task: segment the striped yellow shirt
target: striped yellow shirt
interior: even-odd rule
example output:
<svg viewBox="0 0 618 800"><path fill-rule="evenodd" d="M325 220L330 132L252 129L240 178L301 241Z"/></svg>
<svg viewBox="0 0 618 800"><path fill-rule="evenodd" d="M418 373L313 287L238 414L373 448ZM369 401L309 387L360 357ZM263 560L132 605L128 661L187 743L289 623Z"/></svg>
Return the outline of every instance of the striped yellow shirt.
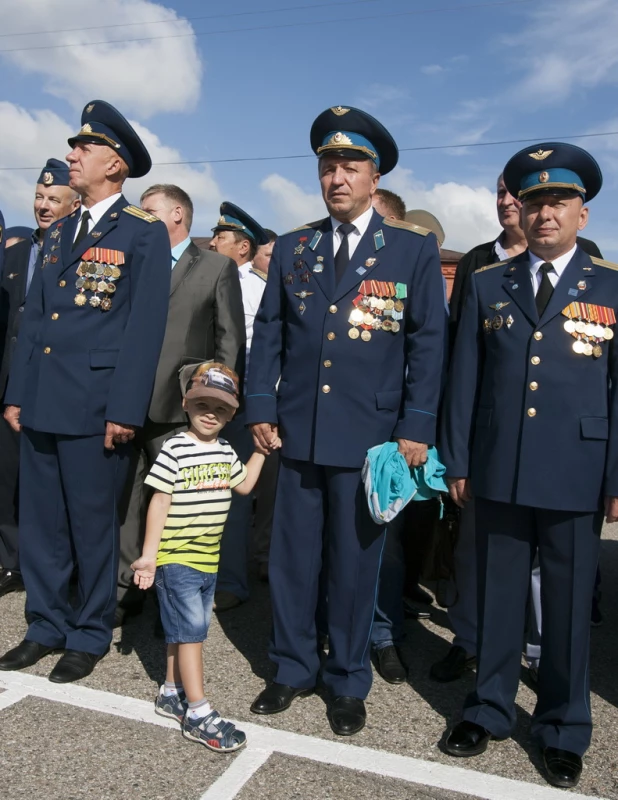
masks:
<svg viewBox="0 0 618 800"><path fill-rule="evenodd" d="M157 557L157 566L172 563L185 565L201 571L213 573L217 572L220 552L220 541L231 503L231 490L246 479L246 468L227 441L220 439L210 444L197 441L186 433L181 433L172 437L165 442L145 482L156 490L173 495L162 535Z"/></svg>

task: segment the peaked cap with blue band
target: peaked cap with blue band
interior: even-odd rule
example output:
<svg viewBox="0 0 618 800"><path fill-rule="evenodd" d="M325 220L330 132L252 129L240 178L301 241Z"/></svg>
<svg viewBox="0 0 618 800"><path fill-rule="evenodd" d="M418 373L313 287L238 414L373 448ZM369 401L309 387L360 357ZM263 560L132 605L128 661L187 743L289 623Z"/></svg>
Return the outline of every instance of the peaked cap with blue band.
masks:
<svg viewBox="0 0 618 800"><path fill-rule="evenodd" d="M264 229L250 216L242 209L235 205L226 201L221 204L220 209L220 217L216 226L212 228L213 233L224 229L239 232L256 241L257 245L263 245L268 244L269 238Z"/></svg>
<svg viewBox="0 0 618 800"><path fill-rule="evenodd" d="M511 158L504 169L503 178L509 193L521 200L527 199L534 194L578 194L585 203L597 195L602 185L602 173L596 160L586 151L575 145L557 142L548 142L524 148Z"/></svg>
<svg viewBox="0 0 618 800"><path fill-rule="evenodd" d="M399 154L398 148L392 136L383 125L370 115L363 111L352 107L337 106L326 110L318 116L311 127L310 140L312 149L318 156L329 154L367 158L373 161L381 175L387 174L397 165Z"/></svg>
<svg viewBox="0 0 618 800"><path fill-rule="evenodd" d="M152 165L150 156L145 146L133 128L123 115L107 102L99 100L95 100L86 105L82 113L80 131L67 141L72 148L79 141L109 146L124 160L129 168L129 177L136 178L144 176L149 172Z"/></svg>
<svg viewBox="0 0 618 800"><path fill-rule="evenodd" d="M37 183L46 186L69 186L69 168L66 162L57 159L49 158L39 177Z"/></svg>

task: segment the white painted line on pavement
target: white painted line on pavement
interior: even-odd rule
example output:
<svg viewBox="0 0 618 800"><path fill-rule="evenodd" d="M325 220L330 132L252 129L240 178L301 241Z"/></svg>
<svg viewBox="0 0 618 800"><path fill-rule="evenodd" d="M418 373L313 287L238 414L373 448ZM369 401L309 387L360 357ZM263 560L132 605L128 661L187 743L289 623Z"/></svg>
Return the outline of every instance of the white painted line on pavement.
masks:
<svg viewBox="0 0 618 800"><path fill-rule="evenodd" d="M231 765L211 786L200 798L200 800L233 800L243 787L264 764L272 754L271 751L258 748L251 748L248 744L245 749L234 759ZM221 758L225 757L222 753Z"/></svg>
<svg viewBox="0 0 618 800"><path fill-rule="evenodd" d="M232 774L229 791L233 789L234 782L246 777L237 790L254 774L254 759L275 752L426 786L430 786L474 796L486 800L565 800L564 790L505 778L488 773L422 760L349 744L340 743L249 723L233 722L255 742L255 748L248 744L247 756ZM157 716L154 712L153 703L73 684L58 685L50 683L47 679L25 673L7 672L0 675L0 687L28 695L164 727L177 728L177 722ZM569 800L596 800L600 799L569 792ZM217 795L217 800L231 800L234 795ZM240 753L228 769L232 770L241 757ZM206 794L209 800L215 796Z"/></svg>
<svg viewBox="0 0 618 800"><path fill-rule="evenodd" d="M8 689L8 690L0 694L0 710L7 708L25 698L28 693L17 689Z"/></svg>

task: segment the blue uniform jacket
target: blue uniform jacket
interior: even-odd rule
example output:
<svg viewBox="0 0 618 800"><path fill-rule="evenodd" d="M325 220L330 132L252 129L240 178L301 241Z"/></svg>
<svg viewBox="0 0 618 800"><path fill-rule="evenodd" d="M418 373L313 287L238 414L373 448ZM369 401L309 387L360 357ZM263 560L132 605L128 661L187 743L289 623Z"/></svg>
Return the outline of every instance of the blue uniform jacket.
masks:
<svg viewBox="0 0 618 800"><path fill-rule="evenodd" d="M603 494L618 495L618 429L617 410L618 352L615 339L602 342L599 358L573 352L574 339L563 327L568 318L560 313L574 301L618 310L618 266L587 255L579 246L556 286L540 320L537 314L530 275L528 251L509 261L478 269L471 277L456 340L442 416L441 456L450 477L470 477L474 494L495 501L556 510L595 512Z"/></svg>
<svg viewBox="0 0 618 800"><path fill-rule="evenodd" d="M141 426L145 420L165 330L169 298L171 263L169 236L163 223L131 206L121 196L73 251L72 247L79 216L77 212L53 224L48 230L30 288L10 373L5 403L21 407L21 424L39 431L78 436L104 434L106 421ZM120 275L115 282L116 292L107 295L113 304L109 310L76 304L78 269L83 255L92 247L109 249L121 254Z"/></svg>
<svg viewBox="0 0 618 800"><path fill-rule="evenodd" d="M362 468L368 449L396 437L434 444L446 334L446 309L436 236L416 233L404 224L385 220L374 212L367 230L358 245L339 284L335 286L332 224L329 218L281 236L275 246L262 303L255 320L246 403L248 423L268 422L280 425L284 456L329 466ZM370 341L349 338L350 316L363 279L404 284L404 309L398 333L373 329Z"/></svg>

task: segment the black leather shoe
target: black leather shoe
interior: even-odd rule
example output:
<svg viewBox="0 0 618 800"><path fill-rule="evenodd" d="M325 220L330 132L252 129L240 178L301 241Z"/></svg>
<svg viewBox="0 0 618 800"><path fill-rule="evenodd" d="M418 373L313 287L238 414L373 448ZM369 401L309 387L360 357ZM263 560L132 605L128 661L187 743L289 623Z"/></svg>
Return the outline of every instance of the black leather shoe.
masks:
<svg viewBox="0 0 618 800"><path fill-rule="evenodd" d="M17 570L1 569L0 572L0 597L14 591L22 591L25 589L21 573Z"/></svg>
<svg viewBox="0 0 618 800"><path fill-rule="evenodd" d="M446 752L454 756L461 757L470 757L482 754L487 748L488 743L493 735L483 727L475 723L467 721L463 721L456 725L448 736L444 745Z"/></svg>
<svg viewBox="0 0 618 800"><path fill-rule="evenodd" d="M251 705L250 710L254 713L262 715L276 714L286 710L290 707L293 700L297 697L306 697L313 693L314 689L301 689L273 682L260 693Z"/></svg>
<svg viewBox="0 0 618 800"><path fill-rule="evenodd" d="M547 747L543 749L543 758L547 774L547 780L551 785L562 788L572 788L578 785L582 770L582 760L580 756L569 751L552 747Z"/></svg>
<svg viewBox="0 0 618 800"><path fill-rule="evenodd" d="M20 644L3 655L0 659L0 670L8 671L19 670L33 665L45 656L54 651L55 648L45 646L33 641L27 640L23 640Z"/></svg>
<svg viewBox="0 0 618 800"><path fill-rule="evenodd" d="M77 681L91 674L98 662L103 656L75 650L65 650L63 655L49 675L49 681L56 683L67 683Z"/></svg>
<svg viewBox="0 0 618 800"><path fill-rule="evenodd" d="M345 696L337 696L332 699L327 712L330 725L334 733L343 736L348 736L356 734L365 726L366 718L366 713L364 701L358 698Z"/></svg>
<svg viewBox="0 0 618 800"><path fill-rule="evenodd" d="M440 682L450 682L461 678L465 671L476 664L476 657L468 655L465 649L459 646L452 646L445 657L441 660L433 664L430 669L430 677L434 680Z"/></svg>
<svg viewBox="0 0 618 800"><path fill-rule="evenodd" d="M396 648L393 644L389 646L376 650L375 655L378 672L385 681L391 684L400 684L406 681L407 674L405 668L400 659Z"/></svg>

